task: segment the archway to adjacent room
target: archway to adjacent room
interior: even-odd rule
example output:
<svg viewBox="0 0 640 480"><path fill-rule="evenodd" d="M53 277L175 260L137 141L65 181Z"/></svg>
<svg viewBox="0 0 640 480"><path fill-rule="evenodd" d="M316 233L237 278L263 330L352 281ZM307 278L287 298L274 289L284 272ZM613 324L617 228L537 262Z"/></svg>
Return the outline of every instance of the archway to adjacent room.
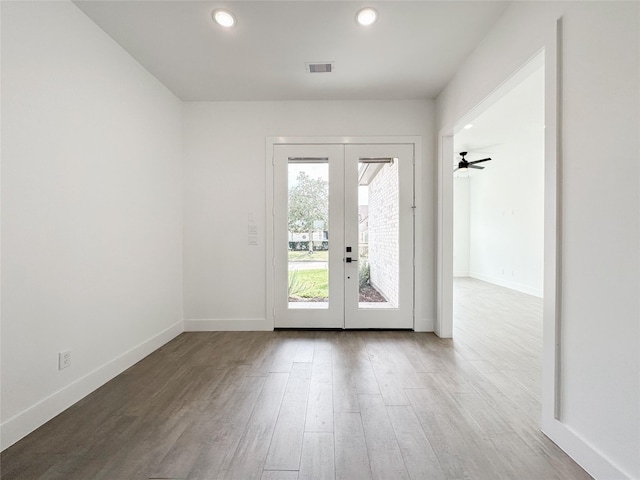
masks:
<svg viewBox="0 0 640 480"><path fill-rule="evenodd" d="M544 321L542 359L544 375L542 381L542 397L543 419L551 423L558 415L557 404L559 393L559 375L560 291L559 287L560 243L559 214L560 210L559 191L560 180L558 137L560 120L558 103L559 89L559 69L557 61L557 44L549 44L547 52L541 51L510 77L488 97L455 124L442 130L439 137L438 254L438 293L436 333L444 338L453 336L454 220L454 167L460 159L455 144L455 136L498 101L537 71L545 83L544 104L544 169L543 180L544 198L543 223L544 234L537 239L544 244L543 265L538 265L539 270L544 270L542 285L538 284L535 294L544 295L543 311ZM505 277L515 276L515 270L502 265L495 267L501 276L504 267ZM492 152L480 151L478 158L490 157ZM505 215L513 216L510 210L504 209ZM489 170L491 162L484 163ZM502 216L502 208L497 212ZM543 67L544 73L538 72Z"/></svg>

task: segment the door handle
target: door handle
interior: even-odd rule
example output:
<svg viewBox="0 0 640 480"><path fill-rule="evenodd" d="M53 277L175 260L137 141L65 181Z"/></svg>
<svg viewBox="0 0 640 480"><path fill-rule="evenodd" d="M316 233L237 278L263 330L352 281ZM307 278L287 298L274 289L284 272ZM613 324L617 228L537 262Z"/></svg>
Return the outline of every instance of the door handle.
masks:
<svg viewBox="0 0 640 480"><path fill-rule="evenodd" d="M346 263L350 263L359 261L357 259L353 259L350 257L346 257L346 260L345 258Z"/></svg>

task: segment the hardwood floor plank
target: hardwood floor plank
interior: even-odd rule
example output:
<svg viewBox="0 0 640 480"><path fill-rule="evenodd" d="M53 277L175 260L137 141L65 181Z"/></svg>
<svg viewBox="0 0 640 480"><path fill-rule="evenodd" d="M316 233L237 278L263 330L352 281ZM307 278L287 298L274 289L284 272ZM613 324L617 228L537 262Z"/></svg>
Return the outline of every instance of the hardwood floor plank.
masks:
<svg viewBox="0 0 640 480"><path fill-rule="evenodd" d="M447 478L500 478L500 466L495 464L501 460L493 449L487 447L488 443L475 423L449 395L434 388L407 390L407 394L421 426L433 449Z"/></svg>
<svg viewBox="0 0 640 480"><path fill-rule="evenodd" d="M333 408L334 412L359 412L360 410L356 380L355 376L352 370L333 366Z"/></svg>
<svg viewBox="0 0 640 480"><path fill-rule="evenodd" d="M198 414L189 419L183 432L174 443L160 462L152 467L150 471L150 476L160 478L185 478L201 454L203 449L209 444L213 435L212 433L219 425L224 423L230 410L237 410L239 406L236 401L244 401L246 395L249 400L257 397L261 383L245 376L249 369L248 365L241 365L227 372L212 394L208 402Z"/></svg>
<svg viewBox="0 0 640 480"><path fill-rule="evenodd" d="M15 460L4 458L0 470L2 480L38 479L45 478L48 472L52 470L60 461L63 455L59 454L35 454L30 457L30 461L26 462Z"/></svg>
<svg viewBox="0 0 640 480"><path fill-rule="evenodd" d="M269 373L278 353L277 346L281 342L278 335L274 335L273 332L266 332L265 337L256 342L256 346L253 355L248 356L247 361L253 366L248 374L249 376L267 376Z"/></svg>
<svg viewBox="0 0 640 480"><path fill-rule="evenodd" d="M409 402L404 392L404 387L414 384L413 379L413 375L415 375L410 364L395 351L393 347L393 338L398 336L396 332L377 332L381 335L374 337L369 336L366 345L369 356L381 395L386 405L408 405Z"/></svg>
<svg viewBox="0 0 640 480"><path fill-rule="evenodd" d="M265 470L262 475L261 480L298 480L298 471L273 471Z"/></svg>
<svg viewBox="0 0 640 480"><path fill-rule="evenodd" d="M79 456L71 465L67 465L67 470L69 474L67 478L77 480L90 478L97 480L107 479L114 466L126 460L127 450L121 445L130 445L135 438L139 438L143 427L138 417L119 417L111 422L103 429L96 432L97 437L107 437L93 448L90 454Z"/></svg>
<svg viewBox="0 0 640 480"><path fill-rule="evenodd" d="M289 335L284 336L281 343L277 346L277 353L270 368L270 372L274 373L277 372L283 372L288 373L290 372L298 350L299 343L295 334L297 332L283 332Z"/></svg>
<svg viewBox="0 0 640 480"><path fill-rule="evenodd" d="M447 478L430 443L421 427L413 409L409 406L388 406L387 411L396 436L401 453L407 470L411 479L420 479L443 480Z"/></svg>
<svg viewBox="0 0 640 480"><path fill-rule="evenodd" d="M187 452L199 451L197 457L186 475L182 472L173 473L168 476L179 477L183 476L190 480L206 480L219 477L223 478L230 464L247 425L267 377L258 377L249 376L241 378L239 387L226 400L224 407L212 410L210 417L203 418L201 422L193 425L192 431L188 432L194 437L186 436ZM162 461L168 467L172 467L168 462ZM204 433L204 442L201 441Z"/></svg>
<svg viewBox="0 0 640 480"><path fill-rule="evenodd" d="M343 332L331 331L323 331L319 331L313 332L315 341L314 346L314 351L331 351L335 342L337 336Z"/></svg>
<svg viewBox="0 0 640 480"><path fill-rule="evenodd" d="M495 435L489 439L494 448L504 460L505 470L503 475L507 478L513 478L518 475L524 478L539 478L547 480L560 480L566 478L580 478L574 476L566 477L564 472L559 472L551 463L543 461L539 454L533 451L517 434L511 433L505 433L507 434ZM585 479L590 477L586 475Z"/></svg>
<svg viewBox="0 0 640 480"><path fill-rule="evenodd" d="M299 469L304 434L307 404L312 367L311 363L294 363L288 381L264 467L265 470L295 470Z"/></svg>
<svg viewBox="0 0 640 480"><path fill-rule="evenodd" d="M119 478L134 479L139 478L146 479L149 475L149 465L159 465L166 455L183 433L187 425L187 419L194 413L187 410L181 412L173 412L169 415L155 418L153 413L139 418L140 428L136 435L129 435L120 446L121 455L119 461L112 461L103 469L105 478ZM160 422L160 418L165 419Z"/></svg>
<svg viewBox="0 0 640 480"><path fill-rule="evenodd" d="M61 455L55 455L55 463L43 475L39 476L27 477L39 480L56 480L60 479L71 480L79 479L76 473L79 457L76 455L65 454ZM24 475L28 472L21 472L21 475ZM38 461L37 458L34 460Z"/></svg>
<svg viewBox="0 0 640 480"><path fill-rule="evenodd" d="M298 480L335 480L334 450L334 437L332 433L324 432L305 432L304 438L300 469L298 476Z"/></svg>
<svg viewBox="0 0 640 480"><path fill-rule="evenodd" d="M316 343L316 349L314 353L308 398L305 426L305 432L333 432L333 402L332 369L332 353L330 349L318 349Z"/></svg>
<svg viewBox="0 0 640 480"><path fill-rule="evenodd" d="M361 415L373 479L385 480L390 479L410 479L392 426L382 397L378 395L360 395Z"/></svg>
<svg viewBox="0 0 640 480"><path fill-rule="evenodd" d="M269 447L284 394L289 374L285 373L270 373L258 398L249 421L228 469L225 473L224 478L232 479L257 480L261 477Z"/></svg>
<svg viewBox="0 0 640 480"><path fill-rule="evenodd" d="M372 478L371 469L370 464L362 421L360 413L340 412L335 412L334 426L335 430L334 434L335 444L335 471L337 480L349 480L354 479L367 480Z"/></svg>
<svg viewBox="0 0 640 480"><path fill-rule="evenodd" d="M467 418L472 419L469 423L477 426L479 433L486 436L498 435L508 433L513 433L512 428L499 411L493 408L478 393L456 393L451 395L452 399L461 407L468 416Z"/></svg>
<svg viewBox="0 0 640 480"><path fill-rule="evenodd" d="M294 362L301 363L309 363L313 362L313 357L315 349L315 339L309 336L308 332L301 332L298 338L297 347L296 353L294 357Z"/></svg>
<svg viewBox="0 0 640 480"><path fill-rule="evenodd" d="M349 380L355 382L356 390L358 394L364 394L379 395L380 391L365 340L367 338L363 332L345 332L343 340L338 344L339 348L334 351L334 363L349 371L350 376Z"/></svg>
<svg viewBox="0 0 640 480"><path fill-rule="evenodd" d="M334 412L359 412L358 392L357 385L358 373L354 367L357 361L348 343L344 341L339 341L333 351L332 358L333 394L333 404Z"/></svg>

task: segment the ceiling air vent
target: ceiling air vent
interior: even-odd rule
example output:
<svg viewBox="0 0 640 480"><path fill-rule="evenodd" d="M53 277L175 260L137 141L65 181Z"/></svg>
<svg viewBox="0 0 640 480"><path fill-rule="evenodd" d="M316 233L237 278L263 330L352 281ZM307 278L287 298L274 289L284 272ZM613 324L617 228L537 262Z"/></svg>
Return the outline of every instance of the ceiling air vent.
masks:
<svg viewBox="0 0 640 480"><path fill-rule="evenodd" d="M306 68L308 73L331 73L334 69L334 62L317 62L315 63L306 63Z"/></svg>

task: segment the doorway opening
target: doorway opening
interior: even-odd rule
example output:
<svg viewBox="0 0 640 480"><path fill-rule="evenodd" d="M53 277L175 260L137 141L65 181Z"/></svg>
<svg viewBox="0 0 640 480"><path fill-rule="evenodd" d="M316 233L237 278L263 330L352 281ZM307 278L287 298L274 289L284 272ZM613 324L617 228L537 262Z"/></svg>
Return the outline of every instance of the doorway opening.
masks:
<svg viewBox="0 0 640 480"><path fill-rule="evenodd" d="M549 391L554 390L558 374L555 341L549 341L556 336L559 325L557 310L559 306L558 265L560 255L559 242L560 231L558 227L559 215L559 177L558 124L560 112L557 103L559 96L557 57L557 42L550 41L552 47L548 53L544 48L510 76L492 93L453 125L447 126L440 131L439 143L438 208L437 306L436 335L445 338L452 337L453 331L454 221L454 171L460 164L460 152L456 152L454 140L467 126L472 128L474 119L480 116L539 69L544 81L544 125L542 130L544 150L544 211L543 218L544 252L543 256L544 272L544 305L545 331L550 335L545 337L546 358L545 369L550 375L548 379L554 379ZM472 161L483 153L482 148L477 153L466 152L465 159ZM501 146L499 141L492 144L485 141L481 145L484 149ZM487 161L478 165L486 168L477 170L484 173L494 161ZM466 270L457 270L457 275L467 275ZM505 268L505 275L512 272ZM469 176L463 170L461 176ZM455 264L459 268L459 257ZM504 266L500 266L500 275ZM539 289L536 293L542 296Z"/></svg>
<svg viewBox="0 0 640 480"><path fill-rule="evenodd" d="M469 277L538 297L543 297L544 240L544 66L541 62L536 68L480 115L468 120L464 128L454 135L454 151L457 158L453 176L454 216L453 229L453 278ZM459 153L465 153L469 166L458 167Z"/></svg>
<svg viewBox="0 0 640 480"><path fill-rule="evenodd" d="M541 372L555 359L547 356L549 331L543 332L543 312L558 299L552 295L543 301L543 294L552 290L548 268L555 260L556 232L554 227L555 195L555 156L550 148L555 142L554 112L545 111L556 94L552 90L545 95L545 83L554 72L544 72L549 66L542 51L525 65L490 97L457 124L447 146L450 153L451 228L449 289L452 309L449 334L467 347L472 343L484 362L512 388L526 390L538 400L530 408L533 412L548 411L549 405ZM545 123L551 124L552 131L545 131ZM468 168L463 159L476 168Z"/></svg>
<svg viewBox="0 0 640 480"><path fill-rule="evenodd" d="M455 160L453 168L453 335L463 340L471 334L477 337L513 335L512 342L495 342L495 348L503 358L513 355L515 366L518 358L527 357L530 361L519 364L530 380L525 386L538 397L541 389L541 380L544 264L545 192L545 80L544 56L542 52L526 65L515 80L477 114L466 118L454 132L453 145Z"/></svg>
<svg viewBox="0 0 640 480"><path fill-rule="evenodd" d="M439 335L453 337L457 346L477 354L477 368L501 384L501 388L515 399L529 399L526 408L530 419L537 424L541 417L543 431L553 426L557 413L559 366L558 350L559 314L558 265L559 253L559 174L558 126L560 111L558 105L558 74L555 48L540 53L509 78L489 97L448 131L441 132L440 213L439 255L445 260L439 265L438 300ZM483 167L453 171L461 163L461 151L468 162L492 158L474 165Z"/></svg>

